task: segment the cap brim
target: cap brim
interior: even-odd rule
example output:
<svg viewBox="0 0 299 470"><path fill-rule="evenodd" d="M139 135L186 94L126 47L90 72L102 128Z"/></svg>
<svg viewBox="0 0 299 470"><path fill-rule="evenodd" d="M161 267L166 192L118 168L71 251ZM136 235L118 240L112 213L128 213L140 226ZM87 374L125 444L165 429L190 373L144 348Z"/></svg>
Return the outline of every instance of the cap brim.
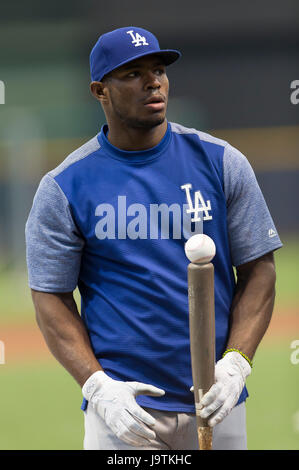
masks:
<svg viewBox="0 0 299 470"><path fill-rule="evenodd" d="M101 81L104 77L106 75L111 72L128 63L143 57L153 55L160 56L165 64L167 66L173 63L181 57L181 53L179 51L170 49L166 49L164 50L159 50L155 52L151 51L143 54L139 54L124 61L119 64L118 65L118 66L107 71L98 81Z"/></svg>
<svg viewBox="0 0 299 470"><path fill-rule="evenodd" d="M165 65L170 65L181 57L181 53L180 52L176 50L166 49L167 50L162 50L152 54L154 55L154 54L162 57L165 63Z"/></svg>

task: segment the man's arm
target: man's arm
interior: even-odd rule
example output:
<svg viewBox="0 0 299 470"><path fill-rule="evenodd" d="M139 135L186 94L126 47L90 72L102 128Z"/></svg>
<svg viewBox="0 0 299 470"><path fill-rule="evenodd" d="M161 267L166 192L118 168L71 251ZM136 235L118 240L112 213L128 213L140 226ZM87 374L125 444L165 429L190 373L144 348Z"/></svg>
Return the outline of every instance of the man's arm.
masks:
<svg viewBox="0 0 299 470"><path fill-rule="evenodd" d="M231 320L230 331L227 348L235 348L240 350L251 359L252 359L269 325L272 315L275 297L275 289L276 275L273 251L255 260L237 267L237 281L236 290L232 304L231 313Z"/></svg>
<svg viewBox="0 0 299 470"><path fill-rule="evenodd" d="M251 262L238 266L237 271L237 282L235 294L232 302L230 331L227 345L227 349L236 349L252 359L266 331L271 319L274 303L276 278L273 252L271 252ZM236 404L245 385L245 382L251 371L251 367L246 359L236 350L228 353L216 363L215 372L215 383L200 401L201 410L199 415L203 418L209 418L208 424L213 427L224 419L230 412Z"/></svg>
<svg viewBox="0 0 299 470"><path fill-rule="evenodd" d="M94 355L87 332L78 311L72 292L61 294L57 293L53 294L31 290L36 313L37 322L49 348L54 356L75 379L82 389L83 395L117 437L131 445L136 446L147 445L150 439L157 436L152 428L155 423L155 419L136 403L136 395L163 396L165 392L152 385L135 382L124 382L111 379L103 370Z"/></svg>
<svg viewBox="0 0 299 470"><path fill-rule="evenodd" d="M102 369L93 352L86 329L80 316L72 292L66 293L49 293L41 292L31 289L32 297L35 308L37 322L41 331L50 350L53 355L74 378L77 381L81 388L85 382L93 373Z"/></svg>

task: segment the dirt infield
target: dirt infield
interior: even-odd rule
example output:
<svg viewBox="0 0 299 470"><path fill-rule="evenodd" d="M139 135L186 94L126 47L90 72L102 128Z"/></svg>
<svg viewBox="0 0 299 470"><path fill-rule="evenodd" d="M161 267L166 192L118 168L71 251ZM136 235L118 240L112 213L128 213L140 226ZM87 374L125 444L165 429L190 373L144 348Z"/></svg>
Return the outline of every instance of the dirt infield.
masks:
<svg viewBox="0 0 299 470"><path fill-rule="evenodd" d="M4 344L5 364L25 362L50 362L55 360L49 351L44 339L37 325L20 324L16 325L7 325L0 328L0 339ZM290 342L295 339L299 339L299 311L295 308L289 308L280 313L274 313L270 325L262 342L262 346L274 345L283 342Z"/></svg>
<svg viewBox="0 0 299 470"><path fill-rule="evenodd" d="M29 325L22 325L5 325L5 327L1 327L0 334L0 339L4 342L5 364L7 364L18 362L51 361L55 360L49 351L42 335L38 327L31 324Z"/></svg>
<svg viewBox="0 0 299 470"><path fill-rule="evenodd" d="M298 306L293 308L289 308L280 313L280 312L274 313L268 329L263 339L263 344L272 344L276 342L299 339L299 310Z"/></svg>

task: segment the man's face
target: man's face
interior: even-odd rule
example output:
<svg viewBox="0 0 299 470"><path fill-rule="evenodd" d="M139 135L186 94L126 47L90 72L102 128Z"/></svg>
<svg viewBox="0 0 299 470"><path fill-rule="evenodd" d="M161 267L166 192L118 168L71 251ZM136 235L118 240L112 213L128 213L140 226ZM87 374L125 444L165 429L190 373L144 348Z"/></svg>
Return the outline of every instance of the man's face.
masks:
<svg viewBox="0 0 299 470"><path fill-rule="evenodd" d="M140 58L122 66L110 73L104 83L108 90L108 103L105 110L110 118L119 120L128 127L135 128L152 128L163 123L165 119L168 99L169 84L166 72L166 68L159 56L152 55Z"/></svg>

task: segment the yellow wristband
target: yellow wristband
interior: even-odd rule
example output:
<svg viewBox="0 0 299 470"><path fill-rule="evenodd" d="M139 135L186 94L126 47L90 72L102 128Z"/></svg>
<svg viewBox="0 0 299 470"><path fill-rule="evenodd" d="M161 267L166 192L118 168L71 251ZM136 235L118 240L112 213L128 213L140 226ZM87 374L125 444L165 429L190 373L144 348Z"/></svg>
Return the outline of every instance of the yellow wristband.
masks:
<svg viewBox="0 0 299 470"><path fill-rule="evenodd" d="M223 354L222 357L224 357L227 353L232 352L237 352L243 356L247 361L251 367L251 368L253 367L253 363L252 362L247 355L246 355L241 351L237 349L233 348L231 348L227 349Z"/></svg>

